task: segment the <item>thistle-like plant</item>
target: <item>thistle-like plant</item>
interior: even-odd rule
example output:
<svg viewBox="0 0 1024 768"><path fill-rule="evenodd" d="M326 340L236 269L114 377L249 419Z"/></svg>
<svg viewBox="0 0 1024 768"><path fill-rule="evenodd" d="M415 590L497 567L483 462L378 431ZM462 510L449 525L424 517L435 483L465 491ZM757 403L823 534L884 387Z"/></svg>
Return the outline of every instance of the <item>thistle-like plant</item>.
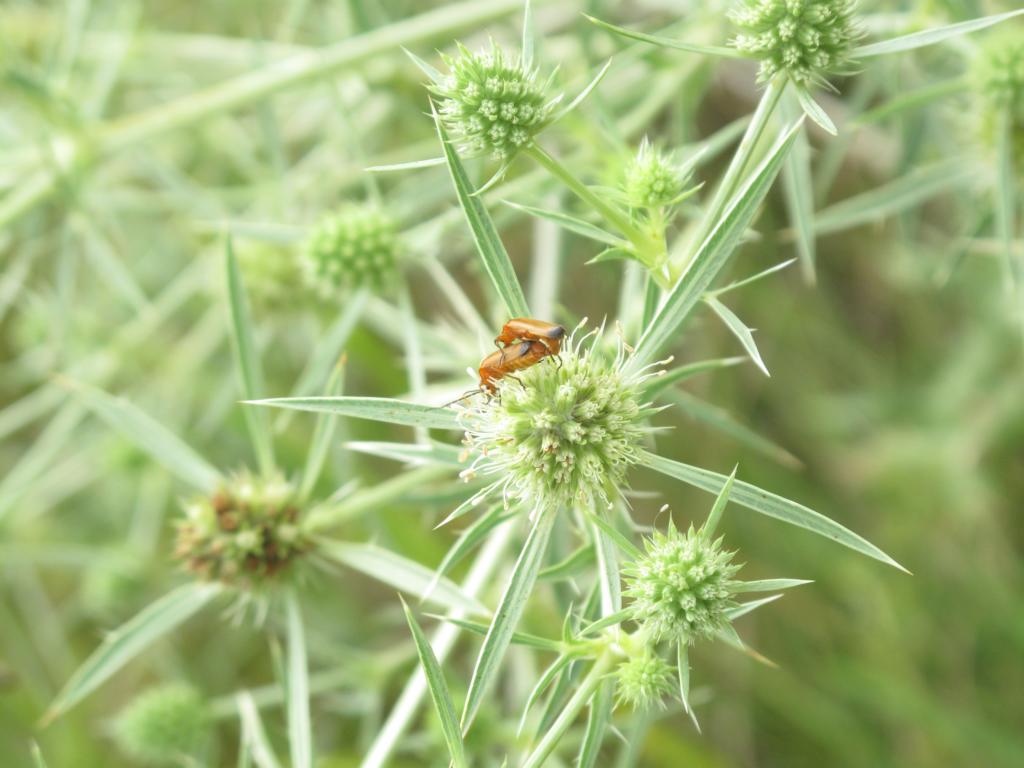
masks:
<svg viewBox="0 0 1024 768"><path fill-rule="evenodd" d="M207 760L213 733L213 724L207 703L195 689L188 685L172 683L148 690L131 702L118 716L115 722L113 732L118 748L126 755L138 763L153 766L177 766L201 764Z"/></svg>

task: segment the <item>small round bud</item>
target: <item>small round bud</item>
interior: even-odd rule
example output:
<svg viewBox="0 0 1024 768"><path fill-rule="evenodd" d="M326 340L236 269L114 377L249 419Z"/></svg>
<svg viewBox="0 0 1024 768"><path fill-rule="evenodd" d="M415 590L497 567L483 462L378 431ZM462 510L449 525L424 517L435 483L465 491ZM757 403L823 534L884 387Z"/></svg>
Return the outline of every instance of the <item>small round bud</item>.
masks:
<svg viewBox="0 0 1024 768"><path fill-rule="evenodd" d="M526 502L535 506L570 506L576 503L591 505L599 500L608 506L625 484L627 469L639 460L641 442L648 429L644 423L653 411L643 399L641 384L648 376L625 372L626 355L621 346L616 356L606 356L596 345L597 335L585 350L571 338L563 345L560 358L549 358L498 382L498 393L479 402L462 413L467 445L477 451L478 457L464 475L492 474L505 478L502 484L505 497Z"/></svg>
<svg viewBox="0 0 1024 768"><path fill-rule="evenodd" d="M730 564L734 553L721 550L721 540L711 540L692 528L683 535L670 523L666 533L655 532L652 538L645 540L645 554L624 569L625 584L624 595L631 598L630 615L654 641L692 642L696 639L709 637L729 623L728 611L736 605L733 599L735 585L732 578L741 566Z"/></svg>
<svg viewBox="0 0 1024 768"><path fill-rule="evenodd" d="M296 557L308 549L307 543L298 532L296 522L300 514L294 487L279 478L266 479L243 472L233 477L211 496L193 500L185 506L185 517L178 525L175 557L192 573L205 580L218 580L229 585L246 588L259 586L279 576Z"/></svg>
<svg viewBox="0 0 1024 768"><path fill-rule="evenodd" d="M982 141L992 147L997 146L1004 123L1009 125L1012 160L1017 167L1024 168L1024 44L1019 34L1014 36L999 36L988 42L975 62L972 73L976 86L972 91L980 95L981 107L978 111Z"/></svg>
<svg viewBox="0 0 1024 768"><path fill-rule="evenodd" d="M398 278L399 242L397 226L393 219L380 209L370 205L350 205L336 213L326 216L317 223L306 244L304 260L311 283L325 297L337 296L339 292L366 287L378 292L385 292L394 286Z"/></svg>
<svg viewBox="0 0 1024 768"><path fill-rule="evenodd" d="M439 113L446 127L461 143L463 151L472 154L491 154L495 159L506 161L533 139L546 124L549 114L542 87L537 84L537 71L525 68L518 58L508 59L492 40L490 51L473 53L460 44L458 57L442 56L451 73L442 84L431 86L430 90L441 99Z"/></svg>
<svg viewBox="0 0 1024 768"><path fill-rule="evenodd" d="M732 39L732 45L741 52L760 59L759 81L767 82L780 73L785 73L797 84L806 85L824 80L829 74L844 74L850 72L852 51L861 34L855 20L853 0L741 0L740 5L729 13L729 18L741 31Z"/></svg>
<svg viewBox="0 0 1024 768"><path fill-rule="evenodd" d="M616 697L619 704L625 704L636 710L645 710L656 704L662 704L663 697L673 692L673 668L658 655L653 648L646 646L639 649L625 661L619 664L614 671L616 683Z"/></svg>
<svg viewBox="0 0 1024 768"><path fill-rule="evenodd" d="M626 169L623 190L630 206L636 208L654 208L668 205L682 194L684 178L669 157L657 151L646 140L641 144L638 154L631 160Z"/></svg>
<svg viewBox="0 0 1024 768"><path fill-rule="evenodd" d="M297 292L302 276L298 261L293 251L261 242L239 243L234 248L245 281L247 292L255 310L259 313L283 313L303 305L305 297Z"/></svg>
<svg viewBox="0 0 1024 768"><path fill-rule="evenodd" d="M189 686L181 684L170 684L150 690L138 697L122 711L115 722L114 735L118 747L129 757L142 764L156 766L178 766L186 764L200 764L210 744L212 733L212 722L205 702L198 692Z"/></svg>

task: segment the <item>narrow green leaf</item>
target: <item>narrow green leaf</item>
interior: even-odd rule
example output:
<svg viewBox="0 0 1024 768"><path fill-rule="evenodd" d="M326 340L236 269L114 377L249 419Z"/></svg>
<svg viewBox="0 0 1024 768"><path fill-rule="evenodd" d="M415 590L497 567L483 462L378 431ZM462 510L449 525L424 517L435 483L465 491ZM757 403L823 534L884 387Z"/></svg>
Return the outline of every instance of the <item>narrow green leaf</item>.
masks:
<svg viewBox="0 0 1024 768"><path fill-rule="evenodd" d="M304 500L308 499L320 475L336 430L337 422L330 414L322 413L317 418L312 438L307 453L306 461L301 477L300 498ZM343 364L339 363L327 384L327 391L329 396L338 396L343 388Z"/></svg>
<svg viewBox="0 0 1024 768"><path fill-rule="evenodd" d="M490 612L479 601L463 592L460 587L446 578L437 578L432 570L416 562L391 551L372 544L359 544L323 539L318 542L317 551L326 558L358 571L394 588L451 610L467 610L484 615Z"/></svg>
<svg viewBox="0 0 1024 768"><path fill-rule="evenodd" d="M232 240L229 236L225 241L225 260L232 334L231 338L235 357L236 369L243 398L250 401L262 398L264 394L264 387L262 369L253 337L251 318L247 298L236 258L233 252ZM272 473L275 465L270 428L265 411L247 408L243 411L261 470L268 475Z"/></svg>
<svg viewBox="0 0 1024 768"><path fill-rule="evenodd" d="M743 233L747 230L778 172L802 125L802 121L792 126L780 139L738 192L708 236L700 246L686 270L672 289L650 325L643 334L629 363L634 370L652 362L663 349L678 339L680 328L731 256Z"/></svg>
<svg viewBox="0 0 1024 768"><path fill-rule="evenodd" d="M241 731L242 750L253 760L258 768L281 768L268 739L255 702L251 693L244 691L238 695L237 702Z"/></svg>
<svg viewBox="0 0 1024 768"><path fill-rule="evenodd" d="M610 538L627 556L631 560L636 560L642 557L642 551L630 541L608 521L604 520L601 516L595 513L587 513L588 519Z"/></svg>
<svg viewBox="0 0 1024 768"><path fill-rule="evenodd" d="M978 173L977 167L963 162L958 158L915 169L900 178L838 202L818 212L814 222L814 230L818 236L835 233L861 224L875 222L908 209L952 187L967 183Z"/></svg>
<svg viewBox="0 0 1024 768"><path fill-rule="evenodd" d="M557 122L573 111L578 106L582 103L593 90L602 81L610 66L613 60L609 59L597 74L590 82L569 104L554 115L551 120L551 124Z"/></svg>
<svg viewBox="0 0 1024 768"><path fill-rule="evenodd" d="M548 210L504 200L505 204L513 208L542 219L550 221L566 229L582 236L620 248L628 245L625 241L593 224L561 212Z"/></svg>
<svg viewBox="0 0 1024 768"><path fill-rule="evenodd" d="M770 377L770 374L760 354L753 337L751 329L744 324L740 318L716 298L709 295L704 300L713 310L740 342L750 358L765 375Z"/></svg>
<svg viewBox="0 0 1024 768"><path fill-rule="evenodd" d="M309 699L309 678L306 645L303 622L297 597L294 591L289 591L286 602L287 620L287 657L286 668L287 716L290 754L292 768L312 768L314 760L312 730Z"/></svg>
<svg viewBox="0 0 1024 768"><path fill-rule="evenodd" d="M594 257L585 262L588 265L613 261L635 258L635 254L631 251L620 247L611 247L602 251Z"/></svg>
<svg viewBox="0 0 1024 768"><path fill-rule="evenodd" d="M619 557L616 548L616 542L602 529L595 524L591 530L591 535L598 561L598 581L601 593L601 610L603 615L610 615L622 610L621 581L619 569Z"/></svg>
<svg viewBox="0 0 1024 768"><path fill-rule="evenodd" d="M524 11L522 31L521 58L521 62L524 69L528 70L532 69L535 56L536 42L538 38L534 22L531 4L530 0L526 0L524 4Z"/></svg>
<svg viewBox="0 0 1024 768"><path fill-rule="evenodd" d="M778 579L755 580L737 583L737 591L746 593L755 592L777 591L807 584L814 582L810 580L778 578Z"/></svg>
<svg viewBox="0 0 1024 768"><path fill-rule="evenodd" d="M437 86L443 85L445 78L438 70L404 47L402 49L411 61L427 76L431 83Z"/></svg>
<svg viewBox="0 0 1024 768"><path fill-rule="evenodd" d="M160 423L133 404L124 399L80 383L68 382L71 389L81 402L110 426L147 453L182 480L203 491L213 491L220 482L220 474L191 447Z"/></svg>
<svg viewBox="0 0 1024 768"><path fill-rule="evenodd" d="M909 91L901 91L893 98L855 117L852 122L852 126L857 128L880 122L908 110L923 106L940 99L960 93L970 88L971 82L969 78L963 77L954 79L946 79Z"/></svg>
<svg viewBox="0 0 1024 768"><path fill-rule="evenodd" d="M975 19L906 35L885 41L862 46L854 50L852 57L858 59L906 51L928 46L962 35L974 32L1002 22L1011 18L1024 14L1024 9Z"/></svg>
<svg viewBox="0 0 1024 768"><path fill-rule="evenodd" d="M524 727L531 708L559 673L573 660L572 656L561 654L546 669L532 689L523 710L517 730L517 736L522 733Z"/></svg>
<svg viewBox="0 0 1024 768"><path fill-rule="evenodd" d="M617 625L626 620L631 618L631 612L628 610L621 610L613 614L607 615L598 620L591 623L580 630L580 636L587 636L598 632L609 627Z"/></svg>
<svg viewBox="0 0 1024 768"><path fill-rule="evenodd" d="M751 612L762 606L775 601L782 597L781 593L751 601L745 602L727 611L727 615L730 620L734 620Z"/></svg>
<svg viewBox="0 0 1024 768"><path fill-rule="evenodd" d="M443 157L438 157L406 162L366 167L364 170L371 173L384 172L390 172L417 169L421 168L441 166L446 164L446 159Z"/></svg>
<svg viewBox="0 0 1024 768"><path fill-rule="evenodd" d="M426 444L371 441L351 441L344 444L348 450L398 461L417 466L435 464L457 467L464 466L465 462L462 458L463 448L437 441L431 441Z"/></svg>
<svg viewBox="0 0 1024 768"><path fill-rule="evenodd" d="M666 47L699 54L735 59L742 59L747 58L744 54L733 48L718 46L711 46L689 43L665 37L647 34L617 26L585 14L582 14L590 21L596 25L608 31L621 36L662 47Z"/></svg>
<svg viewBox="0 0 1024 768"><path fill-rule="evenodd" d="M562 644L557 641L526 633L514 632L511 637L511 643L528 647L538 650L560 653L563 649ZM464 629L485 638L490 630L491 625L480 622L449 616L444 616L429 614L433 617Z"/></svg>
<svg viewBox="0 0 1024 768"><path fill-rule="evenodd" d="M604 737L610 723L614 702L613 692L614 686L612 681L606 679L601 682L590 701L587 721L577 760L577 768L593 768L597 763Z"/></svg>
<svg viewBox="0 0 1024 768"><path fill-rule="evenodd" d="M792 258L747 277L730 283L723 287L709 291L707 295L717 297L749 285L762 279L786 268L795 262L797 258Z"/></svg>
<svg viewBox="0 0 1024 768"><path fill-rule="evenodd" d="M465 530L451 546L440 564L433 571L434 575L430 587L428 587L427 594L431 592L438 579L444 576L458 563L477 547L492 530L502 523L516 516L519 512L506 510L502 504L496 504Z"/></svg>
<svg viewBox="0 0 1024 768"><path fill-rule="evenodd" d="M835 136L838 132L832 120L824 110L813 98L805 87L796 87L795 90L798 101L804 113L814 122L831 135Z"/></svg>
<svg viewBox="0 0 1024 768"><path fill-rule="evenodd" d="M477 196L454 147L450 142L445 128L432 103L432 110L436 126L456 193L484 267L498 295L504 303L510 317L529 317L530 313L525 297L507 252L481 199Z"/></svg>
<svg viewBox="0 0 1024 768"><path fill-rule="evenodd" d="M469 765L466 755L458 720L445 678L429 641L416 621L407 605L402 599L403 608L415 643L416 649L441 726L442 731L454 768L465 768Z"/></svg>
<svg viewBox="0 0 1024 768"><path fill-rule="evenodd" d="M34 740L31 744L31 755L35 768L47 768L47 764L40 748Z"/></svg>
<svg viewBox="0 0 1024 768"><path fill-rule="evenodd" d="M281 408L320 413L327 413L408 426L421 426L440 429L460 429L456 412L448 408L423 405L390 398L343 396L331 397L317 396L315 397L275 398L247 402L246 404Z"/></svg>
<svg viewBox="0 0 1024 768"><path fill-rule="evenodd" d="M537 579L556 581L568 579L584 572L597 559L593 544L588 544L578 548L561 561L545 568L540 571Z"/></svg>
<svg viewBox="0 0 1024 768"><path fill-rule="evenodd" d="M727 410L705 401L683 390L673 390L663 394L662 399L677 407L689 417L708 425L751 449L760 453L785 466L796 467L802 466L802 462L788 451L739 421Z"/></svg>
<svg viewBox="0 0 1024 768"><path fill-rule="evenodd" d="M538 512L532 528L516 562L512 574L493 619L475 664L462 715L461 723L464 734L469 729L487 692L498 673L503 658L526 604L545 556L552 528L559 509L543 507Z"/></svg>
<svg viewBox="0 0 1024 768"><path fill-rule="evenodd" d="M811 151L806 131L801 131L786 159L782 171L782 179L788 213L796 239L797 252L805 280L811 285L815 282L816 241L814 229L814 193L811 169ZM796 110L789 100L784 98L781 103L785 114L790 115ZM802 89L797 88L798 99L802 93ZM804 106L805 114L808 107Z"/></svg>
<svg viewBox="0 0 1024 768"><path fill-rule="evenodd" d="M43 723L47 724L63 714L91 693L158 639L173 630L201 609L222 591L219 584L191 583L179 587L146 607L134 617L108 635L101 644L73 674L52 703L43 719Z"/></svg>
<svg viewBox="0 0 1024 768"><path fill-rule="evenodd" d="M735 366L747 362L749 358L742 356L737 357L721 358L695 362L667 370L664 374L650 379L645 383L644 398L654 398L661 392L673 385L705 372Z"/></svg>
<svg viewBox="0 0 1024 768"><path fill-rule="evenodd" d="M735 481L730 494L731 500L754 511L808 530L865 555L905 571L903 567L885 553L863 538L821 514L805 506L742 481ZM728 481L727 477L715 472L644 452L641 461L647 467L712 493L718 493Z"/></svg>
<svg viewBox="0 0 1024 768"><path fill-rule="evenodd" d="M736 465L719 492L707 519L700 530L709 538L713 536L721 519L728 502L731 489L738 469L738 465Z"/></svg>
<svg viewBox="0 0 1024 768"><path fill-rule="evenodd" d="M690 682L690 668L688 658L688 643L680 641L677 645L677 670L680 688L680 697L685 711L690 717L698 733L702 732L700 726L689 700Z"/></svg>

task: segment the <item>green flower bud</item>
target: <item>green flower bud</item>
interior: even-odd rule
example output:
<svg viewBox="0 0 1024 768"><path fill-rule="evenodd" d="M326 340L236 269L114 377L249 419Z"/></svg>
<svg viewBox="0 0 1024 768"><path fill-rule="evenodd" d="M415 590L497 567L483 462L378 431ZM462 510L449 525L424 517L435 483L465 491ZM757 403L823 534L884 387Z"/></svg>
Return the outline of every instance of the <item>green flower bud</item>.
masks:
<svg viewBox="0 0 1024 768"><path fill-rule="evenodd" d="M972 73L976 85L973 92L978 94L981 102L979 112L981 140L990 147L997 146L1000 133L1005 122L1009 124L1012 160L1017 167L1024 168L1024 43L1019 32L1012 36L997 36L987 44L975 62Z"/></svg>
<svg viewBox="0 0 1024 768"><path fill-rule="evenodd" d="M537 83L537 70L526 69L519 59L507 59L500 48L492 40L490 52L473 53L460 44L458 57L442 56L451 73L442 83L429 89L441 99L439 113L446 127L461 143L463 151L472 154L489 154L500 161L507 161L520 149L529 144L547 123L551 105L545 103L544 88Z"/></svg>
<svg viewBox="0 0 1024 768"><path fill-rule="evenodd" d="M301 554L308 549L308 543L297 531L296 522L300 514L295 487L280 478L265 479L243 471L232 478L210 497L197 499L185 505L185 518L178 525L175 557L191 572L204 580L218 580L229 585L245 588L257 587L276 578Z"/></svg>
<svg viewBox="0 0 1024 768"><path fill-rule="evenodd" d="M315 227L306 244L304 260L311 283L325 297L337 296L339 292L366 287L378 292L385 292L393 288L398 279L399 241L397 226L393 219L380 209L369 205L350 205L338 212L324 217Z"/></svg>
<svg viewBox="0 0 1024 768"><path fill-rule="evenodd" d="M741 566L730 564L734 553L721 549L721 539L710 540L691 526L687 534L681 534L671 522L666 533L655 532L653 536L645 541L645 555L623 569L626 587L622 593L631 599L629 607L631 616L654 641L692 642L696 639L709 637L729 623L727 612L737 604L733 599L736 585L732 578Z"/></svg>
<svg viewBox="0 0 1024 768"><path fill-rule="evenodd" d="M587 334L593 339L587 347L569 337L559 358L549 358L498 382L497 393L476 402L460 416L466 429L466 444L480 454L463 476L468 478L477 473L497 475L506 498L528 502L536 508L543 506L593 505L598 500L609 506L625 483L627 470L639 460L641 443L648 429L644 421L656 410L643 400L642 383L653 373L626 373L625 364L628 358L621 342L616 355L610 358L597 349L598 334Z"/></svg>
<svg viewBox="0 0 1024 768"><path fill-rule="evenodd" d="M851 70L851 53L861 34L855 20L853 0L742 0L741 5L729 13L729 18L742 31L732 39L732 45L739 51L760 59L759 81L766 82L783 72L801 86L823 81L829 74L848 74Z"/></svg>
<svg viewBox="0 0 1024 768"><path fill-rule="evenodd" d="M684 189L684 177L671 161L671 158L659 152L645 139L642 143L636 157L630 161L626 169L623 190L630 206L636 208L654 208L668 205L681 195Z"/></svg>
<svg viewBox="0 0 1024 768"><path fill-rule="evenodd" d="M256 242L236 244L235 251L241 271L244 277L248 295L256 311L261 314L286 312L304 305L304 297L301 293L302 279L301 269L293 251L264 243Z"/></svg>
<svg viewBox="0 0 1024 768"><path fill-rule="evenodd" d="M181 684L169 684L149 691L135 699L116 719L114 730L116 744L127 756L140 763L155 766L176 766L201 763L211 741L212 723L205 701L192 687Z"/></svg>
<svg viewBox="0 0 1024 768"><path fill-rule="evenodd" d="M625 661L619 664L614 671L616 683L616 697L619 704L625 704L636 710L645 710L656 704L662 704L664 696L672 694L674 687L674 669L666 662L649 646L641 647Z"/></svg>

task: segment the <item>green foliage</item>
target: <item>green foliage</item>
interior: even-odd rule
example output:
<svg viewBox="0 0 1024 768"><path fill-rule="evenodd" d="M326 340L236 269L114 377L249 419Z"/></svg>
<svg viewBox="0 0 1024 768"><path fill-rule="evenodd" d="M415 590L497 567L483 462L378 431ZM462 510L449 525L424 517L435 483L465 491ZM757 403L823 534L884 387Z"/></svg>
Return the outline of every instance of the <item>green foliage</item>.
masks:
<svg viewBox="0 0 1024 768"><path fill-rule="evenodd" d="M147 691L131 702L118 716L113 730L118 748L133 760L144 765L159 766L178 766L202 760L210 745L212 734L212 724L206 702L198 692L190 686L172 683Z"/></svg>

